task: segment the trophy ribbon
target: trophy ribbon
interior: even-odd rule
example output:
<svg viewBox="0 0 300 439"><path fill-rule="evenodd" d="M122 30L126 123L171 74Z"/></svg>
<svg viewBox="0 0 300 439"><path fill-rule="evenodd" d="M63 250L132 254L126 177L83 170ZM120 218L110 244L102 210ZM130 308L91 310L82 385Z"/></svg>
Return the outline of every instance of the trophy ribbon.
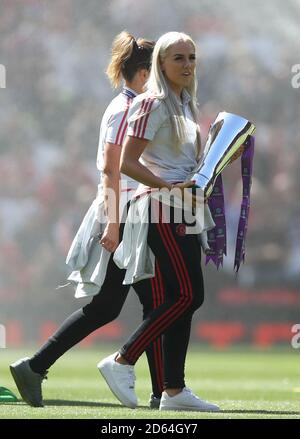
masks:
<svg viewBox="0 0 300 439"><path fill-rule="evenodd" d="M216 179L211 195L208 199L208 204L214 221L216 225L212 230L208 231L208 243L210 250L206 258L205 265L211 260L216 265L217 269L223 264L223 255L227 255L226 242L226 230L225 207L222 177L220 173ZM241 159L241 168L243 187L243 195L240 212L236 242L234 265L234 269L238 272L241 262L245 262L245 247L246 237L250 207L250 193L252 178L254 150L255 140L254 136L249 136L245 143L245 147Z"/></svg>
<svg viewBox="0 0 300 439"><path fill-rule="evenodd" d="M215 182L211 196L208 199L208 203L213 219L215 223L215 227L207 233L208 237L208 244L210 248L210 252L206 257L206 265L211 259L218 269L221 264L223 267L223 255L226 254L226 227L225 210L224 195L222 177L220 173Z"/></svg>
<svg viewBox="0 0 300 439"><path fill-rule="evenodd" d="M247 146L243 152L241 160L241 166L243 186L243 196L241 206L238 228L236 242L236 246L234 263L234 267L237 273L241 263L245 261L245 247L246 235L248 227L248 222L250 206L250 194L252 179L254 148L255 141L253 136L250 136L247 142Z"/></svg>

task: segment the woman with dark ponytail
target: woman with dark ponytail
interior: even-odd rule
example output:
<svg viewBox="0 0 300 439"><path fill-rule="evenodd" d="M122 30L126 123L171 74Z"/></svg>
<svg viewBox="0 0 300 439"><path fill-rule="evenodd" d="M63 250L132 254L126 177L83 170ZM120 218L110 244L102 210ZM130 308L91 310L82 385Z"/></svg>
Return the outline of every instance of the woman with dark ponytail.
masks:
<svg viewBox="0 0 300 439"><path fill-rule="evenodd" d="M117 247L123 231L122 221L126 218L127 206L138 185L136 181L120 173L119 168L121 151L127 128L127 117L130 106L135 96L143 92L144 86L148 78L154 42L144 39L136 39L124 30L113 41L111 59L106 72L113 87L117 88L124 81L122 90L107 107L101 122L97 162L97 166L100 172L100 182L97 196L87 213L74 239L67 257L67 262L73 271L68 279L75 287L75 298L93 296L91 302L68 317L60 327L32 357L19 360L10 366L10 370L22 397L30 405L36 407L43 406L42 389L41 384L49 369L60 356L95 330L114 320L119 315L131 286L122 284L125 271L118 268L113 261L113 253ZM153 392L149 401L151 408L158 408L163 385L162 358L160 337L146 350L151 375ZM151 294L151 284L141 282L137 291L140 301L143 294ZM152 310L144 307L144 317Z"/></svg>

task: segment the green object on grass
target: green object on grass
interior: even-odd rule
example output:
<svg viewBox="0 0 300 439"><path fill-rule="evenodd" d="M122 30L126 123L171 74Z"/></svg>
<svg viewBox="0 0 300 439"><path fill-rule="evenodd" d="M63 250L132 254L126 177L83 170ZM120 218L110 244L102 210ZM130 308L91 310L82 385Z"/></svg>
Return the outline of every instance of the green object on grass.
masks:
<svg viewBox="0 0 300 439"><path fill-rule="evenodd" d="M0 387L0 404L4 402L17 402L18 400L15 394L8 389L4 387Z"/></svg>

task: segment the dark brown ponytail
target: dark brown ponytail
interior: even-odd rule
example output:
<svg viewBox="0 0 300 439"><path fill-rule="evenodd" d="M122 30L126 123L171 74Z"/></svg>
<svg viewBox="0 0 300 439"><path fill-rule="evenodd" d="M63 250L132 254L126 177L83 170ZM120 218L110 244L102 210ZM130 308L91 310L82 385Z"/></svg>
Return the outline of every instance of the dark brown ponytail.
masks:
<svg viewBox="0 0 300 439"><path fill-rule="evenodd" d="M111 60L107 68L106 73L113 87L116 88L120 85L122 78L130 82L138 70L144 68L149 69L151 64L151 59L153 48L155 43L141 38L136 41L132 35L126 31L124 31L117 35L112 44L112 53Z"/></svg>

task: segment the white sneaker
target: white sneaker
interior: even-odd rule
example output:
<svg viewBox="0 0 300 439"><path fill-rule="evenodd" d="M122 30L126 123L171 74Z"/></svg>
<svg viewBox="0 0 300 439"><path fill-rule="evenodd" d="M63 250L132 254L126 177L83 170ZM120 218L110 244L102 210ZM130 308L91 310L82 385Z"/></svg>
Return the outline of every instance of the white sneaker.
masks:
<svg viewBox="0 0 300 439"><path fill-rule="evenodd" d="M165 391L162 394L159 410L163 411L167 410L174 411L192 411L215 412L221 410L218 406L200 399L195 395L194 395L190 389L184 387L182 391L178 394L174 396L170 397Z"/></svg>
<svg viewBox="0 0 300 439"><path fill-rule="evenodd" d="M123 365L116 362L115 359L119 352L113 354L99 362L97 366L100 372L106 381L108 385L113 393L122 404L130 408L136 408L138 403L134 388L135 383L135 379L134 366L130 365Z"/></svg>

